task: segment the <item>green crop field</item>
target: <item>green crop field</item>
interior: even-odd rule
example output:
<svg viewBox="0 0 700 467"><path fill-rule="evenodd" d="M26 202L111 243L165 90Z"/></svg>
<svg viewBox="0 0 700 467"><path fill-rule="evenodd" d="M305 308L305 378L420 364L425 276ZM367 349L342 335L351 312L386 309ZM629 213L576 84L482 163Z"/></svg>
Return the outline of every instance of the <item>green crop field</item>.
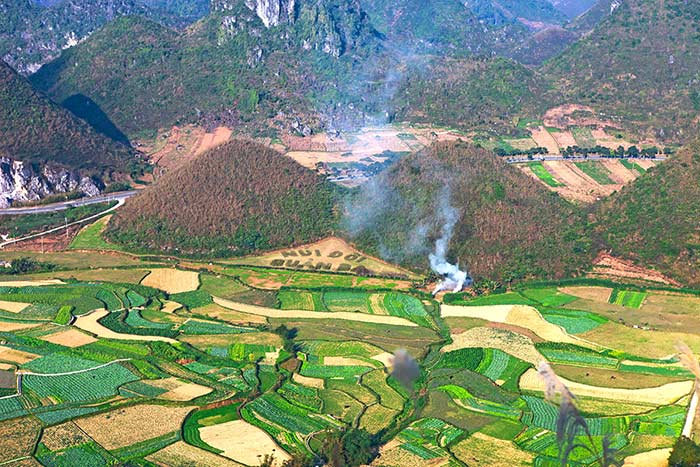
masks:
<svg viewBox="0 0 700 467"><path fill-rule="evenodd" d="M109 218L102 218L83 228L70 244L70 249L77 250L105 250L124 251L124 247L120 245L108 242L103 238L102 233L106 226Z"/></svg>
<svg viewBox="0 0 700 467"><path fill-rule="evenodd" d="M531 162L527 164L530 169L538 178L551 187L561 187L566 185L555 179L553 175L547 170L541 162Z"/></svg>
<svg viewBox="0 0 700 467"><path fill-rule="evenodd" d="M609 303L619 305L630 308L640 308L646 297L646 293L642 292L630 291L614 289L609 298Z"/></svg>
<svg viewBox="0 0 700 467"><path fill-rule="evenodd" d="M0 374L1 396L14 394L14 367L24 370L21 396L0 399L0 421L30 415L43 422L45 432L50 426L139 404L156 404L166 408L194 408L169 431L107 451L93 441L53 450L39 440L32 456L47 465L120 465L147 465L154 452L163 460L172 449L196 449L199 456L223 454L203 440L200 428L249 423L267 433L277 452L319 455L341 430L358 437L350 449L383 448L380 460L365 463L384 467L409 467L434 463L454 467L470 463L469 450L481 445L518 454L543 467L559 465L557 438L558 405L548 402L538 389L524 389L537 361L545 359L567 381L630 392L632 400L636 390L666 383L685 384L694 378L668 351L653 358L637 357L639 342L611 346L590 336L614 322L612 311L603 315L574 309L583 300L562 292L554 285L495 287L499 292L474 297L469 291L435 298L398 280L246 267L214 262L205 264L189 258L188 268L210 267L197 291L172 294L115 279L137 277L154 265L132 264L120 269L94 269L74 280L67 262L60 272L65 284L47 285L0 286L0 300L31 304L19 313L1 312L3 329L0 333L0 362L19 361ZM593 438L575 440L599 450L606 435L614 446L635 453L672 445L679 436L687 414L687 393L682 393L673 404L617 401L587 394L576 401ZM547 321L582 339L579 345L548 341L548 333L528 323L502 323L502 318L441 318L440 302L467 306L524 305L535 307ZM212 296L228 296L233 302L262 304L277 313L293 310L357 312L360 318L402 317L419 325L410 327L342 320L258 316L213 304ZM55 323L97 308L112 310L98 324L128 336L127 340L106 338ZM610 310L646 310L647 302L663 313L665 308L632 285L612 287ZM406 364L415 379L405 388L395 375L393 353L405 349L410 356ZM212 390L189 401L175 400L181 392L171 387L189 382ZM595 456L582 448L572 453L572 467L591 467ZM171 314L161 310L168 299L185 305ZM657 335L650 331L639 338L654 339ZM402 290L392 289L385 284L401 284ZM144 261L167 261L153 257Z"/></svg>
<svg viewBox="0 0 700 467"><path fill-rule="evenodd" d="M624 159L620 159L620 163L626 168L630 170L635 171L642 175L647 171L637 163Z"/></svg>
<svg viewBox="0 0 700 467"><path fill-rule="evenodd" d="M584 148L592 148L596 146L598 141L593 137L591 129L586 127L575 127L571 130L574 137L578 146Z"/></svg>
<svg viewBox="0 0 700 467"><path fill-rule="evenodd" d="M583 172L594 180L601 185L614 185L615 183L610 177L610 173L600 162L596 161L586 161L584 162L575 162L576 167L577 167Z"/></svg>

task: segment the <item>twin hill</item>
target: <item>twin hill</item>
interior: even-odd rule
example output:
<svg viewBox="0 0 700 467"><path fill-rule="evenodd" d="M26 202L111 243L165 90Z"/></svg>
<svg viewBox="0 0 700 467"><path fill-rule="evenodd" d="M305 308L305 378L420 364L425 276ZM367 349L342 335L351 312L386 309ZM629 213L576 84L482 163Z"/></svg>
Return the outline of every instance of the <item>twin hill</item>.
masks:
<svg viewBox="0 0 700 467"><path fill-rule="evenodd" d="M240 255L254 251L310 242L326 236L335 227L335 188L311 171L265 146L251 142L235 140L212 150L179 169L167 174L151 187L129 201L115 215L106 234L113 240L139 250L174 252L196 255L221 256L228 254Z"/></svg>
<svg viewBox="0 0 700 467"><path fill-rule="evenodd" d="M475 278L514 279L532 276L545 277L561 277L579 272L590 260L589 244L584 231L583 215L579 210L516 169L506 164L488 151L459 142L436 144L421 152L404 158L372 181L346 205L347 222L345 227L360 248L406 265L424 269L427 263L427 257L444 224L455 221L454 234L450 244L449 257L457 260L471 271ZM442 214L451 205L456 211L453 220Z"/></svg>
<svg viewBox="0 0 700 467"><path fill-rule="evenodd" d="M133 154L131 149L99 134L89 125L33 89L29 83L5 63L0 61L0 126L2 133L0 140L0 155L27 162L44 164L48 163L74 169L87 169L101 172L111 170L126 171Z"/></svg>
<svg viewBox="0 0 700 467"><path fill-rule="evenodd" d="M700 142L695 142L682 149L679 153L624 188L620 192L605 200L598 206L596 214L597 228L603 244L610 248L614 254L631 259L640 264L651 265L683 283L695 287L700 285Z"/></svg>

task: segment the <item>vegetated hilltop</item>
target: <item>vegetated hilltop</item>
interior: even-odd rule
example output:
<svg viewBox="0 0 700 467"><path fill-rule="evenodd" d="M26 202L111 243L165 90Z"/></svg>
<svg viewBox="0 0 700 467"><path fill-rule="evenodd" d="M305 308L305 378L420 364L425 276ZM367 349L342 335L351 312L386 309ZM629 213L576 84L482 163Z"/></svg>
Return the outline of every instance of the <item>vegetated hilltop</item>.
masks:
<svg viewBox="0 0 700 467"><path fill-rule="evenodd" d="M310 242L325 237L335 226L335 187L324 181L313 172L267 147L256 143L235 140L211 150L190 163L158 180L155 184L127 202L114 216L106 233L112 240L140 250L154 250L206 256L240 255L260 250Z"/></svg>
<svg viewBox="0 0 700 467"><path fill-rule="evenodd" d="M652 136L689 140L698 126L697 114L700 107L700 4L684 0L623 0L612 4L613 13L606 18L589 34L543 68L544 75L551 79L567 101L589 105Z"/></svg>
<svg viewBox="0 0 700 467"><path fill-rule="evenodd" d="M61 0L52 1L13 0L0 2L0 56L22 74L29 74L37 70L39 66L60 55L61 51L78 43L98 28L117 17L132 14L144 15L171 26L183 26L201 17L208 11L209 0Z"/></svg>
<svg viewBox="0 0 700 467"><path fill-rule="evenodd" d="M592 260L590 244L584 231L583 215L578 209L547 190L531 178L503 162L490 152L461 142L436 144L421 152L408 156L374 179L347 203L345 229L358 247L405 265L423 269L427 268L427 256L441 234L441 227L450 220L444 209L453 206L456 210L454 234L449 245L449 257L469 269L476 279L508 280L532 276L543 277L562 277L574 274L584 268Z"/></svg>
<svg viewBox="0 0 700 467"><path fill-rule="evenodd" d="M555 8L563 13L570 18L574 18L586 12L597 3L597 0L548 0Z"/></svg>
<svg viewBox="0 0 700 467"><path fill-rule="evenodd" d="M402 120L472 129L477 128L506 131L511 127L516 116L522 113L526 105L534 101L536 96L544 92L543 84L534 72L515 62L503 58L481 59L462 59L436 58L424 66L417 66L406 73L392 101L392 109L397 120Z"/></svg>
<svg viewBox="0 0 700 467"><path fill-rule="evenodd" d="M376 34L363 13L349 0L334 3L309 0L297 6L290 14L284 8L274 14L266 10L251 10L242 2L213 2L211 14L181 34L142 18L120 18L92 35L88 40L67 51L57 60L45 66L32 77L32 82L59 102L75 94L82 94L97 103L122 131L129 135L208 117L224 119L225 123L240 125L252 120L265 121L281 114L281 119L298 119L304 121L309 113L329 100L338 99L338 80L350 81L353 61L366 50L376 46Z"/></svg>
<svg viewBox="0 0 700 467"><path fill-rule="evenodd" d="M613 254L631 259L641 264L656 268L683 283L697 288L700 284L700 142L694 142L681 150L675 155L600 204L595 212L596 230L604 244L612 249Z"/></svg>
<svg viewBox="0 0 700 467"><path fill-rule="evenodd" d="M20 76L4 62L0 61L0 126L2 133L0 140L0 156L32 163L50 164L73 169L88 169L101 172L112 170L127 171L130 164L134 159L134 152L128 147L98 134L86 123L33 89L26 79Z"/></svg>

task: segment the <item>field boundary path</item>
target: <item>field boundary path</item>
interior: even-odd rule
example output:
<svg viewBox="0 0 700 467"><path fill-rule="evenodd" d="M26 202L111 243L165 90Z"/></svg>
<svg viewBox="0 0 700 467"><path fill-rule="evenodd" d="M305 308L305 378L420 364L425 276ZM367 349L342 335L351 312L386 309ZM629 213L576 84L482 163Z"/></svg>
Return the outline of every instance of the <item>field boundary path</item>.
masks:
<svg viewBox="0 0 700 467"><path fill-rule="evenodd" d="M689 438L691 438L692 431L697 413L698 402L698 392L694 391L691 401L689 405L688 413L686 419L682 432L682 436Z"/></svg>
<svg viewBox="0 0 700 467"><path fill-rule="evenodd" d="M115 210L124 204L126 198L116 200L117 204L101 212L85 218L50 229L46 231L33 234L18 238L6 240L0 243L0 250L6 246L16 243L37 238L64 230L73 226L97 219Z"/></svg>

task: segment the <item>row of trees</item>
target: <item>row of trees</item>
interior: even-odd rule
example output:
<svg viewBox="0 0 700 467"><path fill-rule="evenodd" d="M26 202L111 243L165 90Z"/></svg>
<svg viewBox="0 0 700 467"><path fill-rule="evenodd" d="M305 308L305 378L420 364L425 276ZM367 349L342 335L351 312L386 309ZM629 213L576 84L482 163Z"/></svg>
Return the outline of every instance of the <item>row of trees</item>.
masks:
<svg viewBox="0 0 700 467"><path fill-rule="evenodd" d="M634 145L626 149L622 146L618 146L615 150L600 145L590 148L576 146L570 146L563 150L562 154L565 158L569 157L580 156L586 157L590 155L598 155L603 157L626 158L654 158L661 154L670 155L673 153L672 149L667 147L662 150L655 146L648 148L640 149Z"/></svg>

